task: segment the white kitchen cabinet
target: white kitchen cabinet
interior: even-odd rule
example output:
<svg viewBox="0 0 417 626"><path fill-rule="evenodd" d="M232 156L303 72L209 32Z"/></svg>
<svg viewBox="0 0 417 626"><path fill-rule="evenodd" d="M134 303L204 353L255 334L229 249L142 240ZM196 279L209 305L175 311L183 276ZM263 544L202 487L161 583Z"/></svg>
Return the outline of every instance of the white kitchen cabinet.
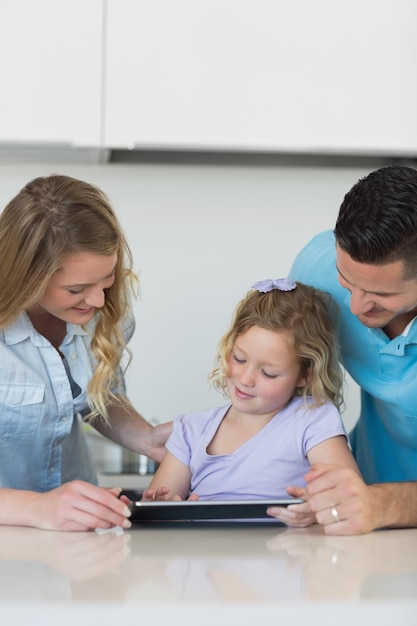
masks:
<svg viewBox="0 0 417 626"><path fill-rule="evenodd" d="M22 142L26 144L69 144L77 146L99 146L101 141L102 102L103 32L103 0L0 0L0 73L1 87L0 110L0 145L10 142Z"/></svg>
<svg viewBox="0 0 417 626"><path fill-rule="evenodd" d="M412 0L352 0L342 3L331 0L135 0L107 0L106 68L104 141L107 147L256 150L322 153L412 155L417 153L417 39L415 35L417 4Z"/></svg>

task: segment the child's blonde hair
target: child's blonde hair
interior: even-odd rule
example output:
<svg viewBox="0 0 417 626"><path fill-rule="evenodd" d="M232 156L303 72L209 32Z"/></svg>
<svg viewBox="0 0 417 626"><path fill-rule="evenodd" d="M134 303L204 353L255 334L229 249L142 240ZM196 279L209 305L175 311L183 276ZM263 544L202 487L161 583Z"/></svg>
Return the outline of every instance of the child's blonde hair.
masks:
<svg viewBox="0 0 417 626"><path fill-rule="evenodd" d="M313 404L308 406L318 406L329 400L339 407L343 404L342 391L343 376L339 361L338 348L332 322L337 322L336 305L330 295L297 281L290 290L281 290L275 287L265 293L253 289L236 307L231 327L220 341L215 366L209 377L215 387L227 397L226 380L228 376L228 363L237 338L254 326L275 332L284 332L290 348L300 360L302 372L307 378L306 385L295 390L294 395L313 397Z"/></svg>

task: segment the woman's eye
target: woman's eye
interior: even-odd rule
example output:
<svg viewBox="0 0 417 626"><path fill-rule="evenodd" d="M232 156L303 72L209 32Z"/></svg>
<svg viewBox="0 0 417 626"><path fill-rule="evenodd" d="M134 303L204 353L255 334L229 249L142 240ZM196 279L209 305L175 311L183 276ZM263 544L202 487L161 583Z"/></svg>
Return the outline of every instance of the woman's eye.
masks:
<svg viewBox="0 0 417 626"><path fill-rule="evenodd" d="M68 290L68 292L72 295L77 295L81 293L81 290Z"/></svg>

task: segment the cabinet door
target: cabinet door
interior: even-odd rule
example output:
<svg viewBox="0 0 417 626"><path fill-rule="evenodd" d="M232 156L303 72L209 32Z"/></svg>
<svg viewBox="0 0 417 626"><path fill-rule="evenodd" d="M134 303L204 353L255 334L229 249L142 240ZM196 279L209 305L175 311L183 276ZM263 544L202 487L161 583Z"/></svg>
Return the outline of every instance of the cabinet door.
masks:
<svg viewBox="0 0 417 626"><path fill-rule="evenodd" d="M100 142L101 118L102 44L102 0L0 0L0 73L1 87L0 110L0 142L49 143L67 143L83 146L98 146Z"/></svg>
<svg viewBox="0 0 417 626"><path fill-rule="evenodd" d="M323 153L408 154L417 152L417 39L415 35L417 4L412 0L352 0L342 3L329 0L108 0L105 144L114 147L150 147L296 151Z"/></svg>

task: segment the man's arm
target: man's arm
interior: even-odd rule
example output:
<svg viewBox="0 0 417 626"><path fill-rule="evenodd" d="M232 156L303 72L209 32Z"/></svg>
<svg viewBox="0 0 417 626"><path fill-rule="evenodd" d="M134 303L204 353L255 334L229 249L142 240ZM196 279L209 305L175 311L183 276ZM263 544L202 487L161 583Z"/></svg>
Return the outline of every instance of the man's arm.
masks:
<svg viewBox="0 0 417 626"><path fill-rule="evenodd" d="M315 464L305 476L307 482L306 495L312 510L316 513L317 521L324 526L325 533L334 535L366 533L379 528L417 527L417 482L384 483L372 485L366 485L358 474L349 469L333 465ZM337 516L333 513L336 508Z"/></svg>

